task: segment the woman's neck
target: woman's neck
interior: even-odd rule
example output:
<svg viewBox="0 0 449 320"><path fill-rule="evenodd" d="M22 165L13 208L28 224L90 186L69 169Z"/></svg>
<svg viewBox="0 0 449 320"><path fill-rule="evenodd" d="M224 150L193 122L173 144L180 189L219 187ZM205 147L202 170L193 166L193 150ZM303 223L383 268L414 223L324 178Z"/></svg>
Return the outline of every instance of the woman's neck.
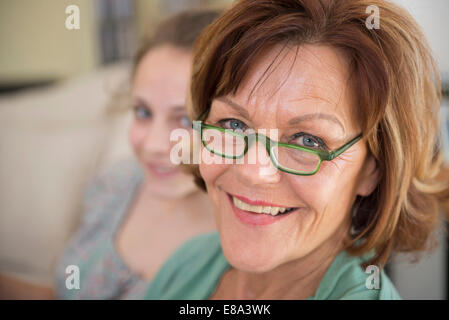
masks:
<svg viewBox="0 0 449 320"><path fill-rule="evenodd" d="M330 266L343 247L341 239L339 236L329 239L317 249L305 256L279 266L271 271L263 273L251 273L235 269L231 269L231 283L234 283L232 291L233 298L238 299L305 299L314 295L323 277Z"/></svg>

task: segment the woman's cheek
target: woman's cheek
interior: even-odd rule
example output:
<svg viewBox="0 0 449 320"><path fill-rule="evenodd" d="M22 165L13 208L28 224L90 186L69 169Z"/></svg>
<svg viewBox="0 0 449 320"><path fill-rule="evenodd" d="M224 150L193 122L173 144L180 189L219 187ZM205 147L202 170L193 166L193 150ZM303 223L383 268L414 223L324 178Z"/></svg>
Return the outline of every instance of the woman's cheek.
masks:
<svg viewBox="0 0 449 320"><path fill-rule="evenodd" d="M199 165L199 169L201 177L202 177L206 184L207 184L211 183L216 175L216 171L218 171L215 169L213 164L206 164L202 161Z"/></svg>
<svg viewBox="0 0 449 320"><path fill-rule="evenodd" d="M335 170L333 165L330 164L325 167L320 168L318 173L305 179L299 178L292 181L291 186L298 196L302 199L309 210L314 213L315 217L313 219L314 223L321 223L313 227L314 230L321 230L326 234L334 229L333 223L338 225L344 218L349 211L353 194L353 186L350 178L352 174L347 167L346 172ZM329 224L329 218L321 219L330 214L333 216L333 222Z"/></svg>
<svg viewBox="0 0 449 320"><path fill-rule="evenodd" d="M145 137L145 130L143 126L133 121L133 122L130 127L128 134L128 139L131 146L135 153L138 155Z"/></svg>
<svg viewBox="0 0 449 320"><path fill-rule="evenodd" d="M199 163L199 168L200 174L209 189L214 187L214 185L217 181L217 179L221 176L229 169L231 165L222 164L218 163L205 163L203 159L202 159L200 165ZM204 148L203 151L204 153ZM208 190L211 191L213 190Z"/></svg>
<svg viewBox="0 0 449 320"><path fill-rule="evenodd" d="M322 213L325 207L329 205L333 205L332 202L338 192L338 198L344 194L345 190L339 187L339 179L335 176L325 170L321 171L321 167L320 170L317 174L310 176L287 176L290 188L294 191L299 202L305 206L309 210L318 214Z"/></svg>

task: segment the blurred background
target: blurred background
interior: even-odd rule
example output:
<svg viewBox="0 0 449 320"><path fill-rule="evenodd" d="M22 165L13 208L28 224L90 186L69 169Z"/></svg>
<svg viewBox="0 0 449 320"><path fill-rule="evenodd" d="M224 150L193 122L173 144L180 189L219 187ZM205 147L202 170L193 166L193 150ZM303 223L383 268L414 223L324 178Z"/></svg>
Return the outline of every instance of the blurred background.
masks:
<svg viewBox="0 0 449 320"><path fill-rule="evenodd" d="M89 73L102 65L131 58L140 39L162 19L168 15L190 7L219 7L232 2L228 0L66 0L1 0L0 5L0 38L2 42L2 48L0 52L0 85L2 92L33 86L44 85L58 80L62 80ZM68 5L78 5L80 12L80 30L69 30L65 28L65 21L68 15L64 11Z"/></svg>
<svg viewBox="0 0 449 320"><path fill-rule="evenodd" d="M40 284L51 284L55 260L78 223L81 212L82 197L86 183L99 169L131 154L126 138L126 131L131 113L115 112L116 106L126 102L118 92L125 92L128 85L130 61L140 41L160 21L167 16L187 8L198 7L225 7L231 4L232 0L0 0L0 259L0 272ZM432 254L424 257L419 264L408 264L406 257L399 257L388 266L388 271L403 298L430 299L447 299L449 291L447 235L441 231L441 246ZM449 29L449 0L396 0L395 2L407 8L421 25L431 44L442 76L445 96L442 107L442 135L446 153L446 160L449 164L449 39L447 33ZM65 12L68 5L77 5L80 13L80 29L67 30L65 23L69 15Z"/></svg>

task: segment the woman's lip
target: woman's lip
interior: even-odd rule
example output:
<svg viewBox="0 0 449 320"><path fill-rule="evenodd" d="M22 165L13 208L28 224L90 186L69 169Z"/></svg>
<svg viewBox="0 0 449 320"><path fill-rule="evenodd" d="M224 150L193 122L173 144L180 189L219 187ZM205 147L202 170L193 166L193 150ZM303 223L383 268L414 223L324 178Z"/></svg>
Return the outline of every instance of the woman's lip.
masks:
<svg viewBox="0 0 449 320"><path fill-rule="evenodd" d="M232 195L234 194L228 194L232 197L234 197L242 201L251 205L263 206L267 206L276 207L292 208L294 207L284 206L286 205L273 204L265 201L259 200L252 200L242 196Z"/></svg>
<svg viewBox="0 0 449 320"><path fill-rule="evenodd" d="M155 165L153 164L147 164L148 171L154 176L161 178L167 178L175 175L177 172L178 171L176 167L166 170L167 167ZM164 168L164 171L160 171L159 167L160 168Z"/></svg>
<svg viewBox="0 0 449 320"><path fill-rule="evenodd" d="M287 213L274 216L262 213L255 213L239 209L235 206L233 202L232 195L227 194L232 209L234 214L238 220L245 224L250 225L259 226L264 225L268 225L276 222L288 216L293 213L297 212L299 208Z"/></svg>

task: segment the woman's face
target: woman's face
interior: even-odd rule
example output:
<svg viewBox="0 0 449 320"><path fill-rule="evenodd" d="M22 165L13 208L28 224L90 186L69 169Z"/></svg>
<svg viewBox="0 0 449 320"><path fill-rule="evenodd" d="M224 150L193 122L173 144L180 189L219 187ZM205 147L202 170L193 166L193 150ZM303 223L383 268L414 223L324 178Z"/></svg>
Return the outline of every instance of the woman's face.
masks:
<svg viewBox="0 0 449 320"><path fill-rule="evenodd" d="M214 205L214 211L224 253L229 262L238 269L253 272L265 272L285 263L304 257L326 245L339 247L350 226L350 210L357 194L368 195L376 185L376 169L374 160L367 155L367 148L364 141L360 140L348 150L332 161L324 161L316 174L311 176L292 175L275 170L265 151L255 164L248 164L247 158L256 151L255 142L246 154L244 164L200 164L200 171ZM263 74L280 50L279 45L266 51L255 63L235 95L230 95L214 99L206 123L227 128L236 128L244 131L249 128L254 130L265 129L268 136L271 129L278 129L278 137L270 137L276 140L310 147L336 149L358 135L362 131L354 117L354 96L348 84L348 67L345 57L338 51L328 46L307 45L286 49L274 63L275 68L268 71L264 79ZM294 208L290 212L275 216L255 212L266 209L276 212L281 207ZM234 197L240 201L234 204ZM249 93L257 85L252 95Z"/></svg>
<svg viewBox="0 0 449 320"><path fill-rule="evenodd" d="M181 128L190 130L190 123L185 110L185 100L190 75L191 53L171 46L165 45L150 50L143 58L138 66L133 80L132 99L134 118L129 131L129 140L134 152L145 171L148 184L153 195L171 199L181 197L195 190L192 177L181 171L179 166L177 166L170 161L170 152L172 145L170 141L170 134L174 129Z"/></svg>

